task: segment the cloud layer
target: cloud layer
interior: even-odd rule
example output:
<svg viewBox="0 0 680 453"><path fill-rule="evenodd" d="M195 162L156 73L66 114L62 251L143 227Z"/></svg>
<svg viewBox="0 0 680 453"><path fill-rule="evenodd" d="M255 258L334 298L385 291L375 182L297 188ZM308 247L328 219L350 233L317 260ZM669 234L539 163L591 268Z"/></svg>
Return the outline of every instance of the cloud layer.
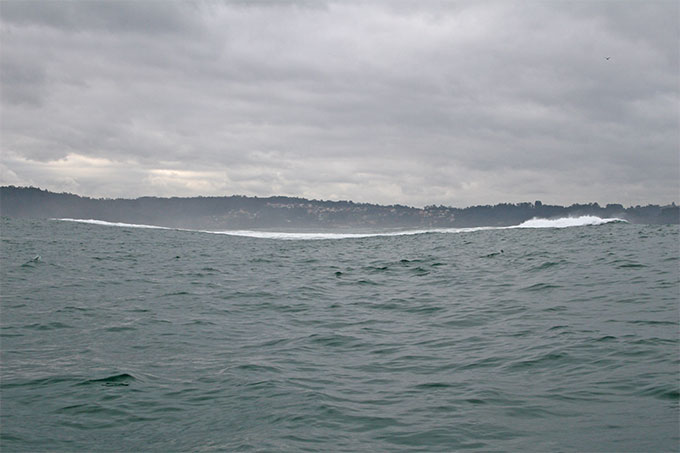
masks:
<svg viewBox="0 0 680 453"><path fill-rule="evenodd" d="M677 2L316 2L8 2L1 3L1 182L106 197L222 195L239 194L266 196L275 194L384 203L463 205L540 200L556 203L591 201L635 204L677 202L680 189L678 87L680 22Z"/></svg>

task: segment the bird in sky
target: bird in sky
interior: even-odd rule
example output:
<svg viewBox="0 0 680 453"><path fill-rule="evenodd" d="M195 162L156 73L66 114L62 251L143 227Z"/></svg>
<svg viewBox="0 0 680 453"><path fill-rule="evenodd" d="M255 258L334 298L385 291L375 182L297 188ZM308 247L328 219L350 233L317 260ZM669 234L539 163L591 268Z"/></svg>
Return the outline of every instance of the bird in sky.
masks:
<svg viewBox="0 0 680 453"><path fill-rule="evenodd" d="M605 60L610 60L611 57L607 56L606 58L605 56Z"/></svg>

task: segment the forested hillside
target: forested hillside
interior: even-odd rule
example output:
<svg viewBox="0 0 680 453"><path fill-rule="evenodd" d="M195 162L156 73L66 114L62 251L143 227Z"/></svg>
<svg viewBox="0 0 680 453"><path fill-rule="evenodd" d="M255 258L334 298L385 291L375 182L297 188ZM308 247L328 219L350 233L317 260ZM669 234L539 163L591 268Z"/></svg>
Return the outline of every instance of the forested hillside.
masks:
<svg viewBox="0 0 680 453"><path fill-rule="evenodd" d="M533 203L503 204L457 208L442 206L428 206L422 209L399 205L386 206L348 201L324 201L287 197L270 197L264 198L240 196L180 198L143 197L136 199L96 199L65 193L55 193L31 187L4 186L0 188L0 216L38 218L74 218L192 228L218 229L255 228L375 228L458 227L515 225L535 217L548 218L588 215L611 218L616 217L635 223L659 224L680 223L680 210L675 204L664 206L655 205L627 207L617 204L609 204L603 207L596 203L576 204L567 207L543 204L539 200Z"/></svg>

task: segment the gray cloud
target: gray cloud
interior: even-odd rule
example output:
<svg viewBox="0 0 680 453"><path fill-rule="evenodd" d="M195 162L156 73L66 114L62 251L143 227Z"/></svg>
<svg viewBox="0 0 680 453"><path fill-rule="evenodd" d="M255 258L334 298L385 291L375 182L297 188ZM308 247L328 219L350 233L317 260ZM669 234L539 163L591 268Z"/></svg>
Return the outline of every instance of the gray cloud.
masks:
<svg viewBox="0 0 680 453"><path fill-rule="evenodd" d="M558 203L585 201L640 203L677 201L679 193L678 117L678 5L674 2L617 3L613 2L231 2L181 3L147 2L5 2L1 3L2 159L0 178L4 184L28 184L96 196L278 194L387 203L464 205L540 199Z"/></svg>
<svg viewBox="0 0 680 453"><path fill-rule="evenodd" d="M140 2L129 0L123 0L114 2L96 1L82 1L78 2L62 1L22 1L12 0L3 3L0 11L4 22L26 27L33 26L55 28L69 33L76 32L92 31L118 33L132 33L144 35L180 34L191 32L195 25L190 14L185 14L186 9L176 2L162 2L152 1Z"/></svg>

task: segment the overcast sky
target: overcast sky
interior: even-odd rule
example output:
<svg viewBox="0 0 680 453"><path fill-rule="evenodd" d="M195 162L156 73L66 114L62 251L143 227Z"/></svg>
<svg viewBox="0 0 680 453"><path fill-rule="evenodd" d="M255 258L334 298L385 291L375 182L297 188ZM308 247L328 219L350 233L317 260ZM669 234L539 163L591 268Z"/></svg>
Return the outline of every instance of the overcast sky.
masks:
<svg viewBox="0 0 680 453"><path fill-rule="evenodd" d="M438 204L455 206L541 200L545 203L618 202L627 205L680 202L679 95L680 12L678 2L422 1L325 1L193 2L146 1L0 2L1 136L0 184L27 185L97 197L228 195L281 195L419 206Z"/></svg>

